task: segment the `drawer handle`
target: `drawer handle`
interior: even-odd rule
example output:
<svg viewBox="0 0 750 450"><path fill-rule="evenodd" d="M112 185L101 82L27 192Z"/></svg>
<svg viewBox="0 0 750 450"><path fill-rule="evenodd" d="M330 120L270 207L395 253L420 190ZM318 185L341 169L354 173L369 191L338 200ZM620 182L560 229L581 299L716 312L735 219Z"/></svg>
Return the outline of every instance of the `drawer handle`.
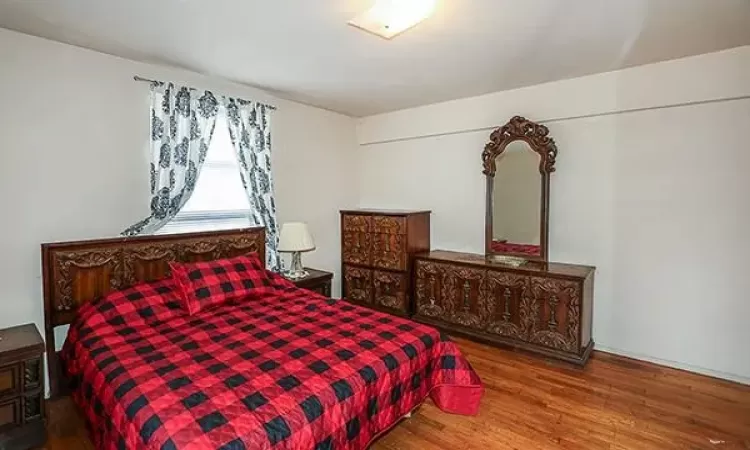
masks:
<svg viewBox="0 0 750 450"><path fill-rule="evenodd" d="M431 306L435 306L435 284L436 280L434 275L429 277L429 287L428 292L430 304Z"/></svg>
<svg viewBox="0 0 750 450"><path fill-rule="evenodd" d="M505 301L504 306L504 311L502 317L505 322L509 322L511 316L510 311L510 301L512 293L511 292L510 288L506 287L504 291L504 297Z"/></svg>
<svg viewBox="0 0 750 450"><path fill-rule="evenodd" d="M556 314L557 312L556 310L559 303L559 299L555 295L551 295L549 299L550 311L550 317L548 323L548 328L552 331L556 330L558 326Z"/></svg>
<svg viewBox="0 0 750 450"><path fill-rule="evenodd" d="M470 291L471 287L469 281L465 279L463 287L463 310L465 311L469 311L470 305Z"/></svg>

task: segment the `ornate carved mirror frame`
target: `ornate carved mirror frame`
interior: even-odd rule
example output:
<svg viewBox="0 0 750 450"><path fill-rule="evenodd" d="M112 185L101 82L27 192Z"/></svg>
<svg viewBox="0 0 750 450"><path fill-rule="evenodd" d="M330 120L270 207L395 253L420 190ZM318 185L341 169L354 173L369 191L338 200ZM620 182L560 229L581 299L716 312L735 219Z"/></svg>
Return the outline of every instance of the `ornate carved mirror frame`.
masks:
<svg viewBox="0 0 750 450"><path fill-rule="evenodd" d="M549 131L546 126L538 124L520 116L514 116L508 123L492 132L482 154L483 172L486 177L486 197L485 252L488 258L499 255L516 257L528 260L536 260L547 261L548 257L550 174L555 171L554 165L557 153L557 148L553 139L548 136ZM492 245L493 233L493 201L494 179L496 171L496 158L503 153L507 146L513 141L524 141L540 157L539 168L541 179L540 251L538 255L517 254L493 251Z"/></svg>

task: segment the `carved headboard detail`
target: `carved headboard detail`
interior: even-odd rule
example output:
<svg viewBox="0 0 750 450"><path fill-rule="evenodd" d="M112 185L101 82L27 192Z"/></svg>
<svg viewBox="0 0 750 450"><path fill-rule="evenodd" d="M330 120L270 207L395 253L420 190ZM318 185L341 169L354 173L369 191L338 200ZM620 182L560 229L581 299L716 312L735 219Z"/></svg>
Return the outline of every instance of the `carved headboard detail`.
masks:
<svg viewBox="0 0 750 450"><path fill-rule="evenodd" d="M102 239L96 240L42 244L43 285L45 306L45 338L47 346L52 394L56 395L58 386L53 376L56 372L54 327L72 323L80 305L103 297L112 291L126 288L141 282L163 279L171 276L168 263L173 261L192 262L227 258L251 252L258 252L261 260L265 261L265 231L263 227L224 231Z"/></svg>

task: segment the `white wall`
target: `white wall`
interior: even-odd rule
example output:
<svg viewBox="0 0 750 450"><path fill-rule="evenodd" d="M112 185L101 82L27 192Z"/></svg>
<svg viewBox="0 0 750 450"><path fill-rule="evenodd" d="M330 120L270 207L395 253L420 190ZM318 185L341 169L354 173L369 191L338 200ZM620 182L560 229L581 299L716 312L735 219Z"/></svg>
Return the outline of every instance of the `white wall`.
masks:
<svg viewBox="0 0 750 450"><path fill-rule="evenodd" d="M249 99L271 103L279 107L273 117L273 152L276 196L279 221L307 220L318 243L318 250L305 256L306 264L338 272L340 268L338 210L356 204L355 180L351 170L355 156L351 151L356 145L354 120L349 117L275 98L255 89L181 70L139 63L0 29L0 220L0 327L34 321L43 330L43 305L40 280L40 246L43 242L116 236L120 231L148 214L148 84L133 81L133 75L183 83Z"/></svg>
<svg viewBox="0 0 750 450"><path fill-rule="evenodd" d="M560 149L555 172L552 176L550 247L551 260L597 265L594 334L597 348L750 383L750 329L745 318L750 317L748 264L750 219L750 178L746 173L750 165L746 134L750 121L750 46L716 53L422 107L361 119L358 126L360 207L431 208L433 248L483 252L485 191L480 155L492 129L518 114L547 124Z"/></svg>
<svg viewBox="0 0 750 450"><path fill-rule="evenodd" d="M750 162L744 135L750 121L750 100L713 101L750 95L750 47L407 110L363 119L358 126L359 151L353 118L274 98L263 91L180 70L138 63L0 29L0 323L0 327L27 322L42 324L39 247L42 242L112 236L147 213L147 85L132 81L132 75L175 81L278 105L274 118L274 168L279 221L304 220L310 224L320 250L305 256L306 264L339 272L338 209L353 206L431 208L433 247L479 252L483 250L484 188L479 156L491 130L516 113L547 123L561 150L552 180L551 257L556 260L597 265L594 336L599 348L746 382L750 382L750 357L744 345L750 341L750 328L743 324L750 315L748 264L750 217L750 177L743 176ZM711 103L619 114L624 110L706 101Z"/></svg>

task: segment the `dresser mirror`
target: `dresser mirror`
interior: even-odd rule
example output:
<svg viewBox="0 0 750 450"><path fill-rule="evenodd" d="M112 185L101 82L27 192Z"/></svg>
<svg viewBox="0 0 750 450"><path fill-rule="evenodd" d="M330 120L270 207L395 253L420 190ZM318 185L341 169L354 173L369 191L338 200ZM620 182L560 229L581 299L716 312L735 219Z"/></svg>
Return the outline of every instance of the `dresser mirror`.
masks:
<svg viewBox="0 0 750 450"><path fill-rule="evenodd" d="M548 137L548 128L516 115L506 124L492 132L482 154L483 172L486 177L486 220L485 229L486 251L487 259L518 266L528 260L546 261L548 256L548 238L550 175L553 171L557 150L553 139Z"/></svg>

